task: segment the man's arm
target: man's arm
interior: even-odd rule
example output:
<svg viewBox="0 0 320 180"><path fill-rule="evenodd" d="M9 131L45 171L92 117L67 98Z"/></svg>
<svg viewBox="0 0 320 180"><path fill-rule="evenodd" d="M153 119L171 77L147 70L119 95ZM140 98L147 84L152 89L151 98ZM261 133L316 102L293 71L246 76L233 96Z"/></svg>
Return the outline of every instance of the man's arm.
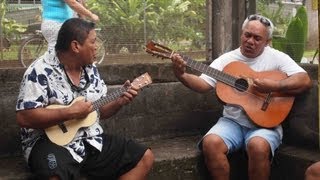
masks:
<svg viewBox="0 0 320 180"><path fill-rule="evenodd" d="M126 105L132 101L138 94L138 89L132 86L130 86L130 82L129 80L125 82L124 86L129 86L128 90L121 95L123 96L121 96L115 100L103 106L99 109L101 118L106 119L112 116L118 112L124 105Z"/></svg>
<svg viewBox="0 0 320 180"><path fill-rule="evenodd" d="M87 102L83 100L79 101L75 101L72 105L64 107L52 109L46 108L38 108L25 110L21 110L16 112L16 120L20 127L24 127L38 129L44 129L58 124L65 121L75 119L81 119L87 116L93 110L93 106L91 102Z"/></svg>
<svg viewBox="0 0 320 180"><path fill-rule="evenodd" d="M179 54L175 54L172 56L173 70L175 75L178 79L180 81L187 87L195 91L200 93L204 93L209 91L214 88L210 85L204 80L198 76L186 72L186 63Z"/></svg>
<svg viewBox="0 0 320 180"><path fill-rule="evenodd" d="M65 1L73 10L79 14L80 14L80 17L84 17L83 16L90 18L92 21L97 22L99 21L99 17L95 14L93 13L84 6L83 7L82 1L80 2L75 1L77 0L65 0Z"/></svg>
<svg viewBox="0 0 320 180"><path fill-rule="evenodd" d="M264 92L270 92L274 91L281 92L289 94L294 95L298 94L312 87L312 82L308 74L304 72L300 72L292 75L282 80L278 81L267 79L254 79L253 81L254 85L259 91Z"/></svg>

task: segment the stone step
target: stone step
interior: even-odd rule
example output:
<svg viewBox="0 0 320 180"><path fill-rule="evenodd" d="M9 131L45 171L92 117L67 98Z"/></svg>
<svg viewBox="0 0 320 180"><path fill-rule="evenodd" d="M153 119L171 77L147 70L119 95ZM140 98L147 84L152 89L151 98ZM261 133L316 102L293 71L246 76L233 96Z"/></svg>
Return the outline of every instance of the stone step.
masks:
<svg viewBox="0 0 320 180"><path fill-rule="evenodd" d="M303 180L305 171L309 165L310 166L313 162L320 161L320 154L319 150L307 149L299 147L286 145L282 145L277 152L276 155L273 160L272 167L272 174L271 179L276 180Z"/></svg>
<svg viewBox="0 0 320 180"><path fill-rule="evenodd" d="M199 134L194 136L189 136L160 139L155 139L141 142L151 148L155 156L155 164L148 178L150 180L204 180L209 179L208 173L204 164L201 154L197 148L197 144L201 137ZM320 152L313 150L309 150L286 145L282 145L277 152L272 164L272 171L271 180L287 180L292 179L303 180L305 169L312 163L320 159ZM30 174L24 160L21 156L13 156L9 157L2 157L0 163L0 180L23 180L30 179ZM247 161L244 153L238 152L229 157L231 168L231 180L247 179L246 168L247 170Z"/></svg>

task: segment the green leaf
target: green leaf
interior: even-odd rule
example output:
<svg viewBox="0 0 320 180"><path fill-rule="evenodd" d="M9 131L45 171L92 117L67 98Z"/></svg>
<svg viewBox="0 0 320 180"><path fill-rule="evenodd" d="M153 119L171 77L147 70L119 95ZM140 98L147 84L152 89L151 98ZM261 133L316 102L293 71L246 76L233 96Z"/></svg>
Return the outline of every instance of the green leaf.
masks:
<svg viewBox="0 0 320 180"><path fill-rule="evenodd" d="M305 42L306 42L308 34L308 22L307 11L305 6L300 6L298 9L296 14L295 17L300 19L302 23L303 27L303 29L304 33L303 31Z"/></svg>
<svg viewBox="0 0 320 180"><path fill-rule="evenodd" d="M272 47L280 51L285 52L287 44L288 44L287 39L284 37L278 36L274 36L272 40Z"/></svg>
<svg viewBox="0 0 320 180"><path fill-rule="evenodd" d="M288 27L288 29L286 33L286 37L290 51L288 52L287 52L289 56L297 62L300 62L303 56L304 48L305 48L304 29L302 21L298 17L294 17L296 18L293 18Z"/></svg>

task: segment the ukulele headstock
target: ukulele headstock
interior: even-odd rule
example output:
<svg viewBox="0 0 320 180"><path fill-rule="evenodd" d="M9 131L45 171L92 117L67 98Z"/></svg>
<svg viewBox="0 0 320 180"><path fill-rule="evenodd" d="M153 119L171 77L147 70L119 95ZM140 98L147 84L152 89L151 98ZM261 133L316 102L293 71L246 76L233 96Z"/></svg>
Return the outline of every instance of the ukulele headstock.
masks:
<svg viewBox="0 0 320 180"><path fill-rule="evenodd" d="M136 78L132 81L131 86L132 86L138 89L142 89L141 88L146 86L152 83L152 79L150 75L147 72L143 74Z"/></svg>
<svg viewBox="0 0 320 180"><path fill-rule="evenodd" d="M145 51L148 53L153 55L153 56L169 59L171 59L171 57L174 52L174 51L169 48L162 45L153 41L149 41L145 47Z"/></svg>

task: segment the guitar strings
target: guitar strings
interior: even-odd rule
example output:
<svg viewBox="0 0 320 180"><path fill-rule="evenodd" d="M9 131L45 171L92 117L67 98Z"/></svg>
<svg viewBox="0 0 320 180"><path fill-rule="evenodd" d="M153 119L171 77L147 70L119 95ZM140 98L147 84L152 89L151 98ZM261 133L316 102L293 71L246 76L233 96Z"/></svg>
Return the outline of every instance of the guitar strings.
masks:
<svg viewBox="0 0 320 180"><path fill-rule="evenodd" d="M262 101L265 101L265 97L258 96L258 95L249 91L247 91L248 87L240 84L236 87L234 82L240 78L237 78L231 75L218 70L204 64L200 62L195 61L188 57L183 55L181 55L186 61L188 66L197 70L200 72L201 72L210 76L211 77L215 75L218 76L220 75L223 78L217 79L219 78L213 78L226 84L238 90L240 89L246 91L241 91L243 92L256 97L258 99ZM265 95L268 96L269 93Z"/></svg>
<svg viewBox="0 0 320 180"><path fill-rule="evenodd" d="M257 94L256 94L246 90L248 87L240 84L239 83L237 88L232 82L235 82L238 78L235 77L225 73L221 71L219 71L209 66L191 59L192 58L183 55L179 53L187 63L187 67L188 66L200 72L208 75L211 77L215 74L220 73L224 76L228 76L223 78L226 80L221 79L213 78L236 89L241 89L246 91L241 91L243 92L253 96L260 100L264 102L266 101L266 97L262 97L262 92L259 97ZM149 48L147 48L147 52L150 53L151 53L159 57L163 57L171 59L174 52L173 50L170 50L172 52L168 52L169 50L163 49L160 45L159 49L163 52L157 52L160 50L152 50ZM271 92L269 93L267 93L266 96L269 97ZM206 69L206 71L205 71L200 68ZM212 74L210 76L210 73L214 73ZM199 66L201 67L197 67L197 65ZM212 71L216 71L216 73L214 72ZM192 64L194 63L195 65Z"/></svg>

